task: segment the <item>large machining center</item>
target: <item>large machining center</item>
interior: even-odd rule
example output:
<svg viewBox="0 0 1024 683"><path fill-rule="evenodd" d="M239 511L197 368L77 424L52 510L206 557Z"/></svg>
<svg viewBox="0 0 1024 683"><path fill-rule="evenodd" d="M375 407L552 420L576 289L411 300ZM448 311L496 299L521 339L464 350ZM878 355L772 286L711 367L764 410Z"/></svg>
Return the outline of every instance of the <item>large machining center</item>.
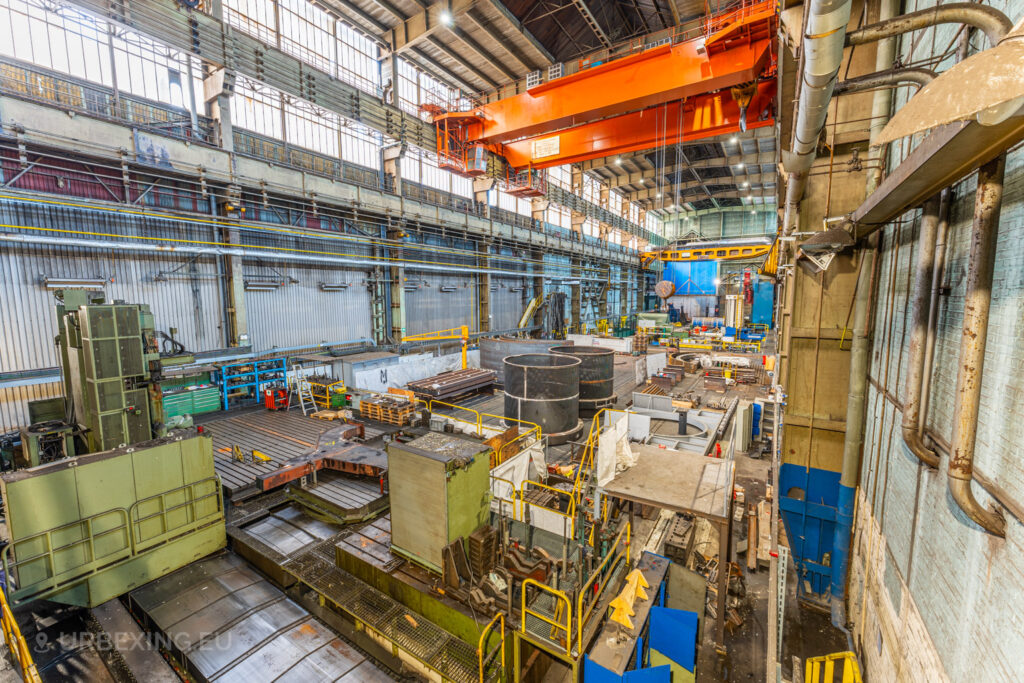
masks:
<svg viewBox="0 0 1024 683"><path fill-rule="evenodd" d="M2 553L7 595L12 606L40 599L87 607L95 606L223 547L226 541L221 488L214 470L211 439L179 420L169 426L164 419L159 382L163 367L192 361L179 343L156 329L148 305L104 302L100 294L76 290L57 291L56 311L64 396L30 403L31 425L21 431L21 452L13 449L0 480L0 489L6 509L7 544Z"/></svg>

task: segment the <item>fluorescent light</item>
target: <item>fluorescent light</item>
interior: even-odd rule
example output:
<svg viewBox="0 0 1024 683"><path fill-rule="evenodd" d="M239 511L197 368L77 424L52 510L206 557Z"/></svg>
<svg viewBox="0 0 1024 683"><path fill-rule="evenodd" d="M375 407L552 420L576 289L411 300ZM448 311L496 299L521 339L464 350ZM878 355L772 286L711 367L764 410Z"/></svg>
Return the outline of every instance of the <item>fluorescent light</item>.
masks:
<svg viewBox="0 0 1024 683"><path fill-rule="evenodd" d="M248 291L270 291L278 289L284 282L273 280L244 280L244 289Z"/></svg>
<svg viewBox="0 0 1024 683"><path fill-rule="evenodd" d="M87 289L94 290L103 288L107 282L107 278L70 278L48 277L43 278L42 283L47 290L72 289Z"/></svg>
<svg viewBox="0 0 1024 683"><path fill-rule="evenodd" d="M323 291L341 291L347 289L350 285L347 283L337 283L319 282L319 288Z"/></svg>

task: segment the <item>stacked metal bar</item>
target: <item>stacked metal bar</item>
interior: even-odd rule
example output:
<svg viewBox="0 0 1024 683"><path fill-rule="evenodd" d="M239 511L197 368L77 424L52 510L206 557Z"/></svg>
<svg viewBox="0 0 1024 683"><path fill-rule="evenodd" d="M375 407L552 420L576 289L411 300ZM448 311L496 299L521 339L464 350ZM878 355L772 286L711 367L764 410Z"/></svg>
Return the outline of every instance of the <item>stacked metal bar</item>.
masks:
<svg viewBox="0 0 1024 683"><path fill-rule="evenodd" d="M407 383L407 388L419 396L440 399L456 397L491 388L495 382L495 372L491 370L468 368L442 373L435 376Z"/></svg>

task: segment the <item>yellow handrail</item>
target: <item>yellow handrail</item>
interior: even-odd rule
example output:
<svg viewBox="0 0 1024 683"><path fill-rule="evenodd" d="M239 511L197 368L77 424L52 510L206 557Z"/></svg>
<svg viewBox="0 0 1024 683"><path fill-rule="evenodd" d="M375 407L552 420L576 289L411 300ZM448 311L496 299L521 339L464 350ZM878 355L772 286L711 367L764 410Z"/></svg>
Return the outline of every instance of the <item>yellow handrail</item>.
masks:
<svg viewBox="0 0 1024 683"><path fill-rule="evenodd" d="M428 407L431 413L435 412L434 406L438 405L472 413L476 416L475 420L471 421L451 415L444 416L449 417L454 420L461 423L473 425L477 431L477 435L480 435L481 416L480 412L471 408L436 400L429 400Z"/></svg>
<svg viewBox="0 0 1024 683"><path fill-rule="evenodd" d="M805 683L832 683L834 679L835 667L836 662L842 662L842 683L863 683L856 656L853 652L845 651L821 656L808 658L806 662Z"/></svg>
<svg viewBox="0 0 1024 683"><path fill-rule="evenodd" d="M501 661L501 669L504 673L506 662L505 657L504 614L499 611L482 631L478 644L477 653L479 665L479 683L485 683L485 673L486 667L494 657L498 651L500 651ZM485 662L484 649L487 637L496 623L500 623L500 643L488 653Z"/></svg>
<svg viewBox="0 0 1024 683"><path fill-rule="evenodd" d="M582 641L585 624L590 618L597 604L612 575L612 571L605 571L608 567L613 567L624 557L629 566L629 551L631 539L631 528L628 521L617 536L613 545L602 561L581 588L578 599L577 610L577 632L578 636L577 647L578 651L582 652L583 645ZM591 587L603 572L604 576L594 598L584 612L584 607ZM625 542L623 547L623 536L625 536Z"/></svg>
<svg viewBox="0 0 1024 683"><path fill-rule="evenodd" d="M522 617L520 631L527 634L526 624L528 615L533 616L552 627L552 630L564 631L566 635L565 646L565 654L571 656L572 640L572 607L571 602L565 593L541 583L533 579L527 578L522 582L521 611ZM565 624L555 621L540 613L528 608L527 603L528 589L531 585L537 587L540 591L548 593L560 604L564 604L566 619ZM552 611L557 614L558 608Z"/></svg>
<svg viewBox="0 0 1024 683"><path fill-rule="evenodd" d="M568 520L570 537L575 535L575 521L574 514L570 512L558 510L538 503L527 501L525 496L526 492L526 488L528 484L533 486L551 491L557 494L569 497L569 509L575 510L572 492L561 490L542 483L527 479L522 482L519 492L520 504L520 510L522 517L521 521L526 521L526 509L528 505L543 509L565 518Z"/></svg>
<svg viewBox="0 0 1024 683"><path fill-rule="evenodd" d="M9 606L4 592L0 590L0 622L5 640L12 658L20 670L22 678L26 683L41 683L41 679L32 658L31 653Z"/></svg>
<svg viewBox="0 0 1024 683"><path fill-rule="evenodd" d="M519 493L514 484L511 480L496 476L491 473L490 478L497 481L508 484L511 490L512 499L508 501L512 504L512 520L519 520L518 508L516 503L516 499ZM508 500L503 498L498 498L498 500Z"/></svg>
<svg viewBox="0 0 1024 683"><path fill-rule="evenodd" d="M495 466L500 465L512 455L506 455L506 451L511 447L526 439L535 433L537 440L541 439L540 427L535 427L524 433L519 435L510 441L500 446L496 454ZM518 448L515 452L517 453L524 449Z"/></svg>

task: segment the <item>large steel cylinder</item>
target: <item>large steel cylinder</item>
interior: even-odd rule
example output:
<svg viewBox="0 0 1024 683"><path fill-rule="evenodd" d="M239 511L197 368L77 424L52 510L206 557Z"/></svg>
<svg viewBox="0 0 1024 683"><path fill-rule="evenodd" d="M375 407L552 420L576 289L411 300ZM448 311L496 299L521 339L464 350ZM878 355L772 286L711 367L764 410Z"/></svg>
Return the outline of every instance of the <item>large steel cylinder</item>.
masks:
<svg viewBox="0 0 1024 683"><path fill-rule="evenodd" d="M601 409L612 406L617 398L614 392L614 350L589 346L564 345L552 347L550 353L578 358L581 362L579 387L580 391L579 410L581 417L591 417Z"/></svg>
<svg viewBox="0 0 1024 683"><path fill-rule="evenodd" d="M503 362L505 381L505 416L538 424L551 445L563 443L575 437L582 429L582 422L579 418L579 386L581 361L575 357L550 354L525 354L506 357ZM506 421L510 426L516 422Z"/></svg>
<svg viewBox="0 0 1024 683"><path fill-rule="evenodd" d="M503 361L507 356L526 354L540 354L547 353L550 348L562 344L560 340L518 339L507 337L486 337L479 340L481 368L487 369L496 371L496 384L504 384L504 366Z"/></svg>

